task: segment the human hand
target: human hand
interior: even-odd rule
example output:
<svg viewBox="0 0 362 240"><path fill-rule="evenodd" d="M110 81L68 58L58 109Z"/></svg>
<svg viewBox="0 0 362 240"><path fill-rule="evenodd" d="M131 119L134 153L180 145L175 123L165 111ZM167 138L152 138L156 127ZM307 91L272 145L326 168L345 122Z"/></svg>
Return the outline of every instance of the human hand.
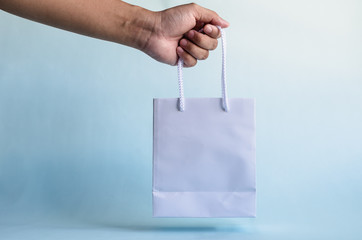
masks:
<svg viewBox="0 0 362 240"><path fill-rule="evenodd" d="M96 1L98 0L56 0L52 1L40 0L25 1L19 0L0 0L0 9L39 22L77 33L126 45L143 51L158 61L172 65L176 64L179 57L183 59L185 67L190 67L195 65L198 60L207 59L209 52L217 47L217 39L220 35L219 29L215 26L228 27L229 24L214 12L210 10L194 4L188 4L175 7L159 12L153 12L131 4L122 1L108 0Z"/></svg>
<svg viewBox="0 0 362 240"><path fill-rule="evenodd" d="M167 9L160 12L156 12L156 19L154 29L146 44L143 51L158 61L172 65L176 64L179 57L183 59L185 68L195 66L198 60L203 60L207 58L210 50L214 50L218 44L217 40L220 36L220 32L216 25L224 28L229 26L229 23L224 20L211 10L204 8L196 4L187 4Z"/></svg>

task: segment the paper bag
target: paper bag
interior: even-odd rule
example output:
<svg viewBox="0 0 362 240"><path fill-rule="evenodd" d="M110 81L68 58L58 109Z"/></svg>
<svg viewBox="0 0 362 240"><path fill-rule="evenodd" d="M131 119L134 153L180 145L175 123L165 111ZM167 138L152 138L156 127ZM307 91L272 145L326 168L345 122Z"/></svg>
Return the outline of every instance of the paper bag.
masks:
<svg viewBox="0 0 362 240"><path fill-rule="evenodd" d="M255 103L253 99L241 98L228 98L226 92L225 63L225 43L224 32L222 36L223 44L222 98L183 98L182 61L178 65L179 74L180 98L160 99L154 99L153 160L153 217L255 217L256 208L255 143Z"/></svg>

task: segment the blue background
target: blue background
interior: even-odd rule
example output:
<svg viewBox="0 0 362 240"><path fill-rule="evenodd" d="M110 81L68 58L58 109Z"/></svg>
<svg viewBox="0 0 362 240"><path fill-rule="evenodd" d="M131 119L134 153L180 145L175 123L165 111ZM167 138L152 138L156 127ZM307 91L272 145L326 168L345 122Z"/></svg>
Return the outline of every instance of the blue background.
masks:
<svg viewBox="0 0 362 240"><path fill-rule="evenodd" d="M139 51L112 43L89 38L53 28L0 12L0 239L254 239L361 239L362 191L362 3L356 0L258 1L205 0L195 2L215 10L232 24L227 31L228 51L228 80L230 97L256 97L257 109L257 219L155 219L151 218L152 148L152 97L178 97L176 68L159 63ZM184 70L186 97L220 97L220 83L221 53L219 48L206 61L200 62L195 68ZM153 10L160 10L186 2L182 1L135 1L128 1Z"/></svg>

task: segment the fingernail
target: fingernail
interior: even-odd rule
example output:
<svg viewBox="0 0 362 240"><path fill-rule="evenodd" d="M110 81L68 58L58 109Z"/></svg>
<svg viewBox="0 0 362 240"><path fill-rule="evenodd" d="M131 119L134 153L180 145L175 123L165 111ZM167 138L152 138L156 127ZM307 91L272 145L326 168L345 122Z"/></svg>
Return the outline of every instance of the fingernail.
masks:
<svg viewBox="0 0 362 240"><path fill-rule="evenodd" d="M193 38L194 34L195 34L193 30L189 32L188 35L189 38Z"/></svg>
<svg viewBox="0 0 362 240"><path fill-rule="evenodd" d="M180 42L180 45L185 46L187 45L187 40L186 39L182 39Z"/></svg>
<svg viewBox="0 0 362 240"><path fill-rule="evenodd" d="M212 34L212 30L211 26L205 26L204 29L205 32L210 34L211 32Z"/></svg>
<svg viewBox="0 0 362 240"><path fill-rule="evenodd" d="M185 51L180 47L178 47L177 50L179 54L181 54Z"/></svg>

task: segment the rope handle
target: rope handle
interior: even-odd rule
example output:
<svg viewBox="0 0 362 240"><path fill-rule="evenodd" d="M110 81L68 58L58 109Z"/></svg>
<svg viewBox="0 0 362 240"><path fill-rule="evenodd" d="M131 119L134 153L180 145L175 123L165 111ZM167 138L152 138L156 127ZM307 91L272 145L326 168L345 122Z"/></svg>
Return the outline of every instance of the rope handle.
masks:
<svg viewBox="0 0 362 240"><path fill-rule="evenodd" d="M224 111L227 112L229 111L229 105L227 93L226 74L226 38L224 30L219 26L217 26L221 33L222 51L222 70L221 77L222 99L222 106ZM178 109L182 112L185 111L185 102L183 84L183 60L179 57L177 68L178 73L179 93Z"/></svg>

